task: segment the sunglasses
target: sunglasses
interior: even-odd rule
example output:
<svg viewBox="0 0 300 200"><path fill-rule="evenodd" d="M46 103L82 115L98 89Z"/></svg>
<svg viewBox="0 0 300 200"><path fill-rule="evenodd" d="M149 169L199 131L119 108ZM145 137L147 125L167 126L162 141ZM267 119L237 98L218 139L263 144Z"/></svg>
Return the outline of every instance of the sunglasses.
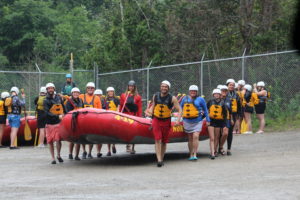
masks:
<svg viewBox="0 0 300 200"><path fill-rule="evenodd" d="M96 89L92 87L91 87L87 87L87 89Z"/></svg>

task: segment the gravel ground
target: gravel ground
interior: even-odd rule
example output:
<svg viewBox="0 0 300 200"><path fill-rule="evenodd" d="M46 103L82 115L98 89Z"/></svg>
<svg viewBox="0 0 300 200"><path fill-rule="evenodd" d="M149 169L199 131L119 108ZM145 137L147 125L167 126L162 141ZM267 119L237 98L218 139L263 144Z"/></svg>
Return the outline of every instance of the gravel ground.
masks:
<svg viewBox="0 0 300 200"><path fill-rule="evenodd" d="M137 155L130 155L125 152L125 145L117 145L117 154L110 157L105 156L99 159L93 159L81 161L71 161L67 159L67 142L63 143L62 155L65 160L64 164L50 165L50 154L48 148L38 149L31 147L24 147L19 150L0 149L0 199L102 199L106 200L114 199L224 199L300 199L300 130L288 132L259 134L249 135L238 135L234 137L232 156L220 156L215 160L210 160L208 141L200 141L199 160L195 162L187 161L187 143L169 144L164 167L160 168L155 167L154 145L136 145ZM102 152L107 153L105 144Z"/></svg>

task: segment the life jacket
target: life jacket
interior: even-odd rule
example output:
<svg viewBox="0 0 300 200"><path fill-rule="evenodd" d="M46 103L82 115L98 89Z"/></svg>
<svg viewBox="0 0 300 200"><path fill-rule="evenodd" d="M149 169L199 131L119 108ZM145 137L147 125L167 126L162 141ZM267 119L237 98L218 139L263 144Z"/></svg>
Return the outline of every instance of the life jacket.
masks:
<svg viewBox="0 0 300 200"><path fill-rule="evenodd" d="M64 88L64 95L69 95L70 96L71 95L71 91L75 86L76 85L72 82L69 84L65 83Z"/></svg>
<svg viewBox="0 0 300 200"><path fill-rule="evenodd" d="M260 100L257 94L253 92L251 92L251 94L247 96L247 97L243 99L243 106L244 108L247 104L247 99L249 103L249 107L255 107L253 106L259 104ZM250 101L249 99L250 97Z"/></svg>
<svg viewBox="0 0 300 200"><path fill-rule="evenodd" d="M127 98L126 105L125 103L125 108L128 112L132 112L136 113L138 111L138 107L136 103L135 105L134 97L133 95L129 95Z"/></svg>
<svg viewBox="0 0 300 200"><path fill-rule="evenodd" d="M5 107L7 107L7 112L10 113L12 112L12 99L13 101L12 97L7 97L4 102Z"/></svg>
<svg viewBox="0 0 300 200"><path fill-rule="evenodd" d="M231 101L231 107L232 113L237 113L238 109L238 107L237 96L238 96L236 92L232 92L234 93L232 95L231 92L227 92L229 93L227 95L230 97Z"/></svg>
<svg viewBox="0 0 300 200"><path fill-rule="evenodd" d="M92 100L89 104L86 100L86 94L84 94L84 96L83 107L86 108L88 107L93 108L94 106L94 102L95 96L94 94Z"/></svg>
<svg viewBox="0 0 300 200"><path fill-rule="evenodd" d="M17 96L11 96L13 97L9 97L5 99L5 106L7 107L7 111L9 114L13 114L20 115L21 113L21 106L15 105L14 106L13 99Z"/></svg>
<svg viewBox="0 0 300 200"><path fill-rule="evenodd" d="M222 100L219 102L215 102L217 101L213 100L212 103L209 108L209 117L212 119L218 120L222 120L224 119L223 112L224 101Z"/></svg>
<svg viewBox="0 0 300 200"><path fill-rule="evenodd" d="M0 102L0 116L2 116L6 115L5 108L5 104L4 100L1 99Z"/></svg>
<svg viewBox="0 0 300 200"><path fill-rule="evenodd" d="M168 94L167 96L163 97L161 97L159 92L155 94L154 101L155 105L154 110L154 114L153 114L156 118L161 119L166 119L171 118L171 111L173 106L172 99L172 95Z"/></svg>
<svg viewBox="0 0 300 200"><path fill-rule="evenodd" d="M184 103L183 110L183 118L189 118L187 119L195 118L199 117L200 114L198 109L197 108L194 103L194 101L192 98L190 102L188 101L189 99L189 97L185 97L187 98L183 99Z"/></svg>
<svg viewBox="0 0 300 200"><path fill-rule="evenodd" d="M83 103L79 97L79 102L75 102L73 98L69 98L68 100L71 104L73 106L73 110L77 110L83 108Z"/></svg>
<svg viewBox="0 0 300 200"><path fill-rule="evenodd" d="M106 106L107 110L117 111L118 104L117 104L115 100L117 100L115 98L111 98L107 97L106 100Z"/></svg>
<svg viewBox="0 0 300 200"><path fill-rule="evenodd" d="M39 96L38 98L37 105L36 109L39 110L44 110L44 101L46 97L47 96Z"/></svg>
<svg viewBox="0 0 300 200"><path fill-rule="evenodd" d="M56 115L62 115L63 113L63 107L61 103L57 104L53 104L49 111L53 114Z"/></svg>

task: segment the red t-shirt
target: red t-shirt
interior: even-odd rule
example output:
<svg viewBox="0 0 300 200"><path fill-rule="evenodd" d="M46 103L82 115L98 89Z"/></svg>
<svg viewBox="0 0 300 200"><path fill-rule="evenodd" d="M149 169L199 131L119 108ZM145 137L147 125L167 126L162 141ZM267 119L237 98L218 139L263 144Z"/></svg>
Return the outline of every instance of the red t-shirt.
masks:
<svg viewBox="0 0 300 200"><path fill-rule="evenodd" d="M142 117L142 100L141 96L137 94L138 95L133 95L130 93L129 93L127 98L127 93L122 93L120 97L120 106L119 110L121 113L123 106L124 107L123 111L123 113L124 113L135 116ZM126 104L125 104L125 99L126 100ZM124 103L125 105L125 108L124 105Z"/></svg>

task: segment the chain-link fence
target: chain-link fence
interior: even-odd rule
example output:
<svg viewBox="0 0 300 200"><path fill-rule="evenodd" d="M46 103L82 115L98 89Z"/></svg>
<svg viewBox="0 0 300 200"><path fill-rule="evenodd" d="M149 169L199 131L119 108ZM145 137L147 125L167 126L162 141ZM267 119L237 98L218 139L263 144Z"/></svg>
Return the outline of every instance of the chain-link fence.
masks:
<svg viewBox="0 0 300 200"><path fill-rule="evenodd" d="M98 74L99 78L99 85L103 90L109 86L113 86L118 94L122 93L126 89L128 80L135 80L137 84L139 93L142 95L145 105L147 100L151 99L152 95L159 90L160 81L169 80L171 83L171 93L175 95L178 93L187 93L190 85L193 84L200 86L200 93L205 96L207 100L211 97L212 90L220 84L225 84L227 79L232 78L237 81L243 79L251 85L259 81L265 81L268 91L271 91L273 98L276 98L276 102L279 110L284 109L288 102L298 94L300 95L300 58L296 51L280 52L256 55L222 59L212 60L204 60L204 55L202 61L190 63L152 67L132 70Z"/></svg>
<svg viewBox="0 0 300 200"><path fill-rule="evenodd" d="M20 89L24 89L26 96L26 111L35 111L34 99L38 96L39 92L41 86L45 86L49 82L54 83L56 87L56 91L60 93L62 89L63 85L66 81L66 75L70 71L62 72L43 72L39 70L37 65L37 71L0 71L0 92L9 91L12 86L16 86ZM72 72L73 76L73 80L79 88L83 91L85 91L85 87L86 83L91 81L94 82L95 80L95 70L75 70Z"/></svg>

